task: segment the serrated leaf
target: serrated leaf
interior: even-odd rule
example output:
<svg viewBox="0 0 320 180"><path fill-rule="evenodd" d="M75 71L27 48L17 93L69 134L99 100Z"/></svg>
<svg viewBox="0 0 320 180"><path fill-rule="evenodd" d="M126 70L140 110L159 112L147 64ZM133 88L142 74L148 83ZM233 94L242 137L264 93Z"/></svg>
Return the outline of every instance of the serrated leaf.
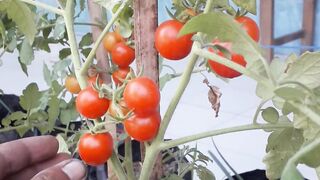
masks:
<svg viewBox="0 0 320 180"><path fill-rule="evenodd" d="M68 104L66 109L62 109L60 113L60 120L62 124L66 125L71 122L71 121L76 119L79 115L79 114L76 109L75 104L75 99L72 99Z"/></svg>
<svg viewBox="0 0 320 180"><path fill-rule="evenodd" d="M256 5L256 0L232 0L236 5L242 8L255 15L256 15L257 11L256 13L257 6Z"/></svg>
<svg viewBox="0 0 320 180"><path fill-rule="evenodd" d="M52 131L55 125L57 119L59 115L60 111L59 107L60 101L56 96L52 96L49 101L48 106L49 106L48 111L48 130L51 131Z"/></svg>
<svg viewBox="0 0 320 180"><path fill-rule="evenodd" d="M30 128L26 126L19 126L16 130L20 137L23 137L25 134Z"/></svg>
<svg viewBox="0 0 320 180"><path fill-rule="evenodd" d="M62 16L59 16L56 21L56 23L53 31L53 35L54 39L60 39L64 37L65 30L65 26L64 19Z"/></svg>
<svg viewBox="0 0 320 180"><path fill-rule="evenodd" d="M196 170L198 176L200 180L214 180L216 179L213 173L205 167L200 165L199 165L197 169Z"/></svg>
<svg viewBox="0 0 320 180"><path fill-rule="evenodd" d="M71 56L71 49L69 48L64 48L60 50L59 53L59 58L62 60L69 56L70 54Z"/></svg>
<svg viewBox="0 0 320 180"><path fill-rule="evenodd" d="M27 77L28 75L28 70L27 66L23 63L21 61L20 57L18 57L18 61L22 70L26 75Z"/></svg>
<svg viewBox="0 0 320 180"><path fill-rule="evenodd" d="M320 53L318 52L307 52L302 55L298 60L292 61L290 63L289 67L288 67L286 76L281 80L284 81L297 81L307 86L312 89L316 87L320 86L320 80L319 82L320 76Z"/></svg>
<svg viewBox="0 0 320 180"><path fill-rule="evenodd" d="M7 46L9 52L12 52L16 49L17 45L17 41L15 36L13 36L11 40Z"/></svg>
<svg viewBox="0 0 320 180"><path fill-rule="evenodd" d="M297 88L289 87L281 87L283 88L279 88L274 91L275 94L280 97L286 100L299 100L304 99L306 95L305 92Z"/></svg>
<svg viewBox="0 0 320 180"><path fill-rule="evenodd" d="M86 49L82 49L81 52L85 57L87 57L92 49L93 48L84 48Z"/></svg>
<svg viewBox="0 0 320 180"><path fill-rule="evenodd" d="M25 35L28 40L29 45L30 43L31 45L33 41L37 31L35 21L35 15L29 8L26 4L18 0L2 0L0 6L0 11L6 11L9 19L12 19L17 25L19 30Z"/></svg>
<svg viewBox="0 0 320 180"><path fill-rule="evenodd" d="M173 77L172 75L167 73L168 74L166 74L161 77L160 78L159 82L160 86L160 90L162 90L166 84L166 83L170 81Z"/></svg>
<svg viewBox="0 0 320 180"><path fill-rule="evenodd" d="M299 150L302 145L304 141L302 134L302 131L291 128L286 128L286 129L275 131L271 133L268 139L268 142L266 150L267 153L264 158L263 161L266 165L266 176L270 179L277 179L281 177L281 174L288 160Z"/></svg>
<svg viewBox="0 0 320 180"><path fill-rule="evenodd" d="M82 47L91 45L93 43L92 34L93 33L88 33L84 35L79 43L79 47L82 48Z"/></svg>
<svg viewBox="0 0 320 180"><path fill-rule="evenodd" d="M21 46L19 53L20 59L22 63L26 65L30 65L31 63L34 59L34 54L32 46L30 45L28 40L26 39L24 39Z"/></svg>
<svg viewBox="0 0 320 180"><path fill-rule="evenodd" d="M71 153L68 148L68 144L67 143L61 134L58 134L56 137L57 141L58 139L59 148L57 153L66 153L71 154Z"/></svg>
<svg viewBox="0 0 320 180"><path fill-rule="evenodd" d="M260 59L261 53L260 55L261 50L258 46L248 35L242 28L239 23L236 23L234 19L228 15L221 12L210 12L212 13L202 14L194 17L186 23L180 31L179 35L183 35L192 33L197 32L202 32L209 35L213 37L217 37L220 41L225 42L232 42L232 50L244 56L247 62L247 66L259 59Z"/></svg>
<svg viewBox="0 0 320 180"><path fill-rule="evenodd" d="M266 100L271 98L275 95L274 94L272 86L267 86L263 84L258 82L256 88L256 92L257 96L264 100Z"/></svg>
<svg viewBox="0 0 320 180"><path fill-rule="evenodd" d="M25 119L27 116L27 114L21 111L17 111L15 112L14 112L7 116L3 119L1 120L1 124L6 127L10 125L12 121Z"/></svg>
<svg viewBox="0 0 320 180"><path fill-rule="evenodd" d="M272 107L269 107L263 110L261 116L262 114L262 116L265 121L273 124L278 122L279 118L279 114L277 110L276 109Z"/></svg>
<svg viewBox="0 0 320 180"><path fill-rule="evenodd" d="M20 96L20 100L19 102L22 108L28 111L29 111L34 108L38 107L41 103L40 99L42 95L42 93L40 92L36 83L31 83L24 89L22 93L24 93Z"/></svg>
<svg viewBox="0 0 320 180"><path fill-rule="evenodd" d="M42 32L44 38L48 38L52 30L52 28L50 27L43 29Z"/></svg>
<svg viewBox="0 0 320 180"><path fill-rule="evenodd" d="M287 67L286 68L286 63L285 63L279 59L277 58L276 58L272 60L270 64L270 68L271 74L275 80L279 79L284 72L285 74L285 71Z"/></svg>
<svg viewBox="0 0 320 180"><path fill-rule="evenodd" d="M30 121L34 121L39 122L44 121L48 119L48 115L47 112L46 112L43 110L39 110L36 112L31 113L29 117L28 117Z"/></svg>
<svg viewBox="0 0 320 180"><path fill-rule="evenodd" d="M61 93L63 91L64 87L61 85L55 80L52 82L51 89L52 93L53 93L57 95Z"/></svg>
<svg viewBox="0 0 320 180"><path fill-rule="evenodd" d="M68 71L67 68L71 63L71 60L69 59L63 59L63 60L56 62L53 66L52 73L53 71L52 76L52 80L57 80L55 79L61 78L63 79L67 74Z"/></svg>
<svg viewBox="0 0 320 180"><path fill-rule="evenodd" d="M52 81L51 78L51 72L48 67L46 63L44 63L43 66L43 71L44 79L48 86L51 86Z"/></svg>
<svg viewBox="0 0 320 180"><path fill-rule="evenodd" d="M285 115L291 114L290 113L295 111L296 110L289 102L285 102L283 105L282 109L282 113Z"/></svg>
<svg viewBox="0 0 320 180"><path fill-rule="evenodd" d="M102 6L107 9L110 9L119 2L112 0L94 0L95 3L101 6Z"/></svg>
<svg viewBox="0 0 320 180"><path fill-rule="evenodd" d="M35 48L43 50L50 53L51 51L49 46L49 42L51 42L46 38L40 37L36 37L34 42L33 45Z"/></svg>
<svg viewBox="0 0 320 180"><path fill-rule="evenodd" d="M295 165L296 164L289 163L291 164L287 164L281 176L281 180L304 180L303 176L300 173L297 169Z"/></svg>

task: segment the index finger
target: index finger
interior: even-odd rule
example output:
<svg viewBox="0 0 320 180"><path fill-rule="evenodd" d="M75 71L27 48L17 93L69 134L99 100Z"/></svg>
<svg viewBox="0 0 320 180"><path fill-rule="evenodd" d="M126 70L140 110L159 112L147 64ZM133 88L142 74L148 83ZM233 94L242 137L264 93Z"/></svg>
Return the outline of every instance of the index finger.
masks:
<svg viewBox="0 0 320 180"><path fill-rule="evenodd" d="M39 136L35 137L24 138L6 143L0 144L0 179L10 174L18 171L30 165L49 159L53 157L57 154L58 148L58 141L52 136Z"/></svg>

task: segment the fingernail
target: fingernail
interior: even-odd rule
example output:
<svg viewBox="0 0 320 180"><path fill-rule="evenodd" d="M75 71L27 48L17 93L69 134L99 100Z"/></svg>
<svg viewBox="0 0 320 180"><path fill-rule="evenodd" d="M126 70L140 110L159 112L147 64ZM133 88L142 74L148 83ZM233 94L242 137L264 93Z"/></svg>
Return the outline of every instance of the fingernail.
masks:
<svg viewBox="0 0 320 180"><path fill-rule="evenodd" d="M76 180L83 179L86 175L86 169L85 165L79 160L75 159L73 160L72 160L63 167L62 170L71 180Z"/></svg>

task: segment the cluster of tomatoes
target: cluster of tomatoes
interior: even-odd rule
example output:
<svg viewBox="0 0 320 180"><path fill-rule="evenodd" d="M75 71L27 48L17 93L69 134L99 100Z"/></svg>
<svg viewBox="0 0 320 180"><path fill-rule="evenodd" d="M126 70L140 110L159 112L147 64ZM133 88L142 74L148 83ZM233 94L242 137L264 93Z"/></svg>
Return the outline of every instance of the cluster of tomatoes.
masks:
<svg viewBox="0 0 320 180"><path fill-rule="evenodd" d="M157 29L155 33L155 46L158 51L160 55L169 60L180 60L186 57L190 53L192 46L192 38L193 34L185 35L178 38L178 34L184 24L177 20L169 20L162 23ZM242 16L234 18L248 34L251 38L257 42L259 41L259 29L256 23L250 18L245 16ZM226 78L233 78L237 77L242 74L228 67L216 62L209 60L208 64L212 71L213 71L220 76ZM221 46L230 52L232 61L241 65L245 67L247 63L242 55L235 53L231 51L231 43L221 42L214 40L213 44ZM213 50L213 48L209 48L209 51L216 53L220 56L225 57L225 55L221 51L217 50Z"/></svg>

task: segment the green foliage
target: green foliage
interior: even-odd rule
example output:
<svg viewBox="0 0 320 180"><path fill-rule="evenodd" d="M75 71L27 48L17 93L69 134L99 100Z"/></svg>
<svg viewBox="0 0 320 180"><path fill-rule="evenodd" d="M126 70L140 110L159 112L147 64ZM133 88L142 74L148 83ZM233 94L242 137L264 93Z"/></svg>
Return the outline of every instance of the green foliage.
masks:
<svg viewBox="0 0 320 180"><path fill-rule="evenodd" d="M24 91L23 89L23 95L20 96L20 102L19 102L22 108L28 111L33 110L31 109L37 108L40 104L41 103L40 99L42 95L42 94L39 90L37 84L33 83L32 83L28 85Z"/></svg>
<svg viewBox="0 0 320 180"><path fill-rule="evenodd" d="M291 128L285 128L287 129L279 130L275 131L271 133L268 139L268 143L266 149L267 154L266 155L263 160L263 161L266 165L266 174L269 179L276 179L280 178L283 170L286 164L290 157L291 157L299 150L303 143L304 142L302 134L302 131Z"/></svg>
<svg viewBox="0 0 320 180"><path fill-rule="evenodd" d="M256 14L256 8L257 10L256 4L256 0L232 0L236 5L244 9L253 14Z"/></svg>
<svg viewBox="0 0 320 180"><path fill-rule="evenodd" d="M22 45L19 52L21 62L25 65L30 65L32 61L33 59L34 61L34 55L32 47L29 43L27 39L25 39L22 43Z"/></svg>
<svg viewBox="0 0 320 180"><path fill-rule="evenodd" d="M279 119L279 115L278 111L274 108L273 107L269 107L265 109L261 112L263 113L261 114L264 120L270 123L277 123Z"/></svg>
<svg viewBox="0 0 320 180"><path fill-rule="evenodd" d="M66 107L62 108L60 114L60 122L65 125L69 124L72 120L75 120L78 116L79 118L79 114L76 109L75 104L75 98L72 99L68 102L70 103L67 103Z"/></svg>

